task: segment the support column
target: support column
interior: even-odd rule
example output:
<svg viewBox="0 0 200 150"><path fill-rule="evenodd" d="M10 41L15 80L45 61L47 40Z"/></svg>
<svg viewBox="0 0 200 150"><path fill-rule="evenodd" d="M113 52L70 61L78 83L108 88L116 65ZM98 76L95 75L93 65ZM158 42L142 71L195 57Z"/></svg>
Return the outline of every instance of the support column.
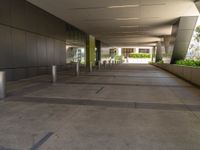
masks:
<svg viewBox="0 0 200 150"><path fill-rule="evenodd" d="M156 59L156 62L158 62L162 60L162 45L160 41L157 43Z"/></svg>
<svg viewBox="0 0 200 150"><path fill-rule="evenodd" d="M139 48L136 48L136 49L135 53L139 53Z"/></svg>
<svg viewBox="0 0 200 150"><path fill-rule="evenodd" d="M173 43L172 45L173 41L172 39L173 39L171 35L169 36L164 36L164 42L165 54L163 58L164 63L170 64L173 50Z"/></svg>
<svg viewBox="0 0 200 150"><path fill-rule="evenodd" d="M118 48L117 51L117 55L120 56L122 55L122 48Z"/></svg>
<svg viewBox="0 0 200 150"><path fill-rule="evenodd" d="M164 40L165 52L167 54L170 52L171 44L170 45L171 41L171 36L164 36Z"/></svg>
<svg viewBox="0 0 200 150"><path fill-rule="evenodd" d="M97 40L96 41L96 65L99 65L99 62L101 62L101 41Z"/></svg>
<svg viewBox="0 0 200 150"><path fill-rule="evenodd" d="M193 35L193 33L195 29L198 18L198 16L190 16L188 17L181 17L176 26L177 34L176 32L174 47L172 56L171 63L175 63L178 60L185 59L187 52L189 48L190 43Z"/></svg>
<svg viewBox="0 0 200 150"><path fill-rule="evenodd" d="M156 49L155 45L152 49L152 62L155 62L156 53Z"/></svg>
<svg viewBox="0 0 200 150"><path fill-rule="evenodd" d="M200 12L200 1L199 0L195 0L195 4L199 12Z"/></svg>
<svg viewBox="0 0 200 150"><path fill-rule="evenodd" d="M90 69L91 64L93 66L95 63L96 54L95 49L96 45L95 47L95 38L93 36L89 35L88 37L87 35L86 44L86 66L89 71Z"/></svg>

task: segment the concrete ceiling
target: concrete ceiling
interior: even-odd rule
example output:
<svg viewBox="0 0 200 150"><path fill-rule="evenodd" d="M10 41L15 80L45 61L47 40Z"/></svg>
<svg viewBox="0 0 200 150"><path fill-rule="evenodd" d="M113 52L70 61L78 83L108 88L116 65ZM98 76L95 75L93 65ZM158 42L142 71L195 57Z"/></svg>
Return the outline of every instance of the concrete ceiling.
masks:
<svg viewBox="0 0 200 150"><path fill-rule="evenodd" d="M199 15L199 13L193 1L194 0L28 0L28 1L41 8L60 18L73 25L94 36L98 39L107 44L111 46L150 46L155 44L162 36L171 34L172 24L181 16L195 16Z"/></svg>

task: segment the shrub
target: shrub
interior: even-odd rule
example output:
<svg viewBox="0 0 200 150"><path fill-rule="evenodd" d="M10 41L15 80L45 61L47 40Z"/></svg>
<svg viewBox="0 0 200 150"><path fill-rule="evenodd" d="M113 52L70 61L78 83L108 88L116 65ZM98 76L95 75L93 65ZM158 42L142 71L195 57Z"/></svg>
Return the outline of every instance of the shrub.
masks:
<svg viewBox="0 0 200 150"><path fill-rule="evenodd" d="M130 53L129 56L131 58L151 58L151 55L146 53Z"/></svg>
<svg viewBox="0 0 200 150"><path fill-rule="evenodd" d="M196 67L200 67L200 60L195 60L188 59L184 60L180 60L176 61L176 64L179 65L191 66Z"/></svg>

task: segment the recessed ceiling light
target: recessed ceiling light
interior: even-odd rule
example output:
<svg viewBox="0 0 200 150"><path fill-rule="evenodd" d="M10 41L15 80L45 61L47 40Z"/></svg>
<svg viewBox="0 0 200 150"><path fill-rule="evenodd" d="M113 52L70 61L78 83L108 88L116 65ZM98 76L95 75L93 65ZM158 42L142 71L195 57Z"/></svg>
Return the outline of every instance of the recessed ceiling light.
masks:
<svg viewBox="0 0 200 150"><path fill-rule="evenodd" d="M142 4L138 5L140 4L128 5L121 5L107 6L101 6L93 7L95 6L85 7L81 7L69 8L69 10L90 10L105 9L110 9L125 8L130 8L146 6L147 7L148 6L152 6L167 5L164 3L155 3L153 4Z"/></svg>
<svg viewBox="0 0 200 150"><path fill-rule="evenodd" d="M137 7L141 6L137 4L135 5L126 5L116 6L112 6L106 7L110 9L119 8L128 8Z"/></svg>
<svg viewBox="0 0 200 150"><path fill-rule="evenodd" d="M136 25L134 26L119 26L122 28L135 28L140 27Z"/></svg>
<svg viewBox="0 0 200 150"><path fill-rule="evenodd" d="M127 20L138 20L140 18L115 18L115 20L120 20L118 21L122 20L120 21Z"/></svg>

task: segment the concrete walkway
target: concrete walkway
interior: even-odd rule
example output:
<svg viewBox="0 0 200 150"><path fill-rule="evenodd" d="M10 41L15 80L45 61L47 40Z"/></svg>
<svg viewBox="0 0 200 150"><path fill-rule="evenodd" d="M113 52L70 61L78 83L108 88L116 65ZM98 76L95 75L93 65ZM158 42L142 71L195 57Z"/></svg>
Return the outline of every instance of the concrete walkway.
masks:
<svg viewBox="0 0 200 150"><path fill-rule="evenodd" d="M67 71L59 75L58 83L51 85L49 75L42 76L30 79L13 82L8 84L8 98L0 102L0 150L200 150L200 89L162 70L150 65L135 65L127 64L112 67L112 69L107 69L90 73L82 73L80 77L74 77L72 73Z"/></svg>

